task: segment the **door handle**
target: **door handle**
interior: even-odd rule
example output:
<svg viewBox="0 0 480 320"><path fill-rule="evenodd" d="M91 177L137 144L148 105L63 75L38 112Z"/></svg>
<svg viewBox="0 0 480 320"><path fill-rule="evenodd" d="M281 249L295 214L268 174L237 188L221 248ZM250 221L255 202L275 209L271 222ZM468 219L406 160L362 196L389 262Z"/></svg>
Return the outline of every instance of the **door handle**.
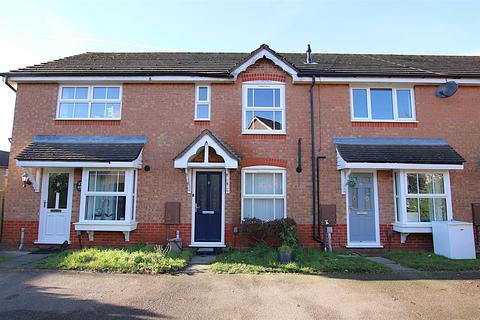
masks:
<svg viewBox="0 0 480 320"><path fill-rule="evenodd" d="M213 214L216 212L209 210L206 210L202 211L202 214Z"/></svg>

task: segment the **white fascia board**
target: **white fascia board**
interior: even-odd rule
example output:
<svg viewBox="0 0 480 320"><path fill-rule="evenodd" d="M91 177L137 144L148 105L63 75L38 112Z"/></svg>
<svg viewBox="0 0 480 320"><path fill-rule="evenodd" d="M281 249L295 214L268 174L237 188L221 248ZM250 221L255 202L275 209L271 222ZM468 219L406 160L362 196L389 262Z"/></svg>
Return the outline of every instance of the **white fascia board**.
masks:
<svg viewBox="0 0 480 320"><path fill-rule="evenodd" d="M297 81L299 79L297 75L297 71L289 65L275 55L271 52L265 49L263 49L252 56L246 61L232 71L231 73L234 77L235 81L239 74L244 71L250 66L256 63L256 61L264 57L272 61L276 65L289 74L293 79L293 81Z"/></svg>
<svg viewBox="0 0 480 320"><path fill-rule="evenodd" d="M394 84L429 84L433 85L445 83L447 81L454 81L462 85L480 85L480 79L454 78L413 78L391 77L315 77L315 81L318 83L329 83L333 84L342 83L363 83L361 84L369 83L373 84L377 83ZM296 83L311 83L311 77L298 77L293 81Z"/></svg>
<svg viewBox="0 0 480 320"><path fill-rule="evenodd" d="M17 76L8 78L10 82L20 83L25 82L29 83L34 82L47 82L70 83L90 83L94 82L103 83L119 83L140 82L144 83L163 82L192 83L192 82L199 83L206 82L204 83L221 82L231 83L235 80L231 78L205 77L197 76L120 76L45 76L41 77Z"/></svg>
<svg viewBox="0 0 480 320"><path fill-rule="evenodd" d="M63 161L17 161L17 166L22 167L35 167L52 168L56 167L61 168L141 168L141 163L137 160L130 162L85 162Z"/></svg>
<svg viewBox="0 0 480 320"><path fill-rule="evenodd" d="M350 169L370 169L387 170L400 169L423 170L463 170L464 168L463 163L462 165L448 164L421 164L399 163L366 163L346 162L344 160L337 163L337 170Z"/></svg>

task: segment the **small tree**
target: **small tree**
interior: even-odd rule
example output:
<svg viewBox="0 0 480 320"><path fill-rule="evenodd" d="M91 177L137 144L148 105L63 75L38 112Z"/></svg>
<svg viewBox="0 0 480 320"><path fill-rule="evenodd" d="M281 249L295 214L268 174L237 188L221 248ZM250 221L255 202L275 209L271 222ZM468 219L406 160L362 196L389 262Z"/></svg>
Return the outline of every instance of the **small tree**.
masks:
<svg viewBox="0 0 480 320"><path fill-rule="evenodd" d="M288 218L265 221L254 218L250 218L248 219L244 219L241 224L241 229L242 233L247 235L250 239L263 244L268 245L266 239L273 237L281 240L282 245L287 245L293 248L298 247L297 224L292 218Z"/></svg>

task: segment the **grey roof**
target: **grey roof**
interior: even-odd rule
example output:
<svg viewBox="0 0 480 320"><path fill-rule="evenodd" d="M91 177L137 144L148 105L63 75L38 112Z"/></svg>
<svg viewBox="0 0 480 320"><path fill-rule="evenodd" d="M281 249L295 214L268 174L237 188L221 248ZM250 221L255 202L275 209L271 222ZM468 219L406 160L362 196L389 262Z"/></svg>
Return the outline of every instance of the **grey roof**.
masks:
<svg viewBox="0 0 480 320"><path fill-rule="evenodd" d="M254 53L265 48L296 69L299 75L350 76L435 77L467 77L476 78L480 77L480 56L406 55L380 54L349 54L327 53L313 53L314 64L305 64L306 57L305 53L276 53L265 44L251 53L203 52L89 52L35 65L4 73L5 76L67 76L90 75L141 75L145 76L164 75L190 75L224 77L231 77L231 71L246 60Z"/></svg>
<svg viewBox="0 0 480 320"><path fill-rule="evenodd" d="M339 153L346 162L375 163L437 164L463 164L465 161L462 156L455 151L445 140L439 139L418 139L404 138L406 139L388 138L370 138L366 139L360 138L335 138L334 142Z"/></svg>
<svg viewBox="0 0 480 320"><path fill-rule="evenodd" d="M148 138L141 136L131 136L126 137L122 136L115 137L105 136L35 136L32 142L14 158L21 161L84 161L107 162L127 162L136 160L140 154Z"/></svg>
<svg viewBox="0 0 480 320"><path fill-rule="evenodd" d="M199 136L198 136L186 147L173 159L175 160L181 158L187 151L205 135L206 135L210 136L213 140L219 144L222 149L232 157L238 160L240 160L241 159L239 155L235 153L235 151L227 144L216 135L209 130L208 129L204 129Z"/></svg>
<svg viewBox="0 0 480 320"><path fill-rule="evenodd" d="M9 159L9 152L0 150L0 167L8 167Z"/></svg>

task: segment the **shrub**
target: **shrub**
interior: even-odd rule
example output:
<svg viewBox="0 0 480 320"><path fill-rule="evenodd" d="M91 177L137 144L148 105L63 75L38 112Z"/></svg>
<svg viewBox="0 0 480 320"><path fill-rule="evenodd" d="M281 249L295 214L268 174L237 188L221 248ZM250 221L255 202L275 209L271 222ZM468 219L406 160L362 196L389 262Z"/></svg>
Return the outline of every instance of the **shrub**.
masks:
<svg viewBox="0 0 480 320"><path fill-rule="evenodd" d="M253 218L243 220L241 227L241 232L257 243L268 245L267 240L268 238L280 239L281 243L294 248L298 245L297 226L295 221L290 218L279 219L267 221Z"/></svg>

